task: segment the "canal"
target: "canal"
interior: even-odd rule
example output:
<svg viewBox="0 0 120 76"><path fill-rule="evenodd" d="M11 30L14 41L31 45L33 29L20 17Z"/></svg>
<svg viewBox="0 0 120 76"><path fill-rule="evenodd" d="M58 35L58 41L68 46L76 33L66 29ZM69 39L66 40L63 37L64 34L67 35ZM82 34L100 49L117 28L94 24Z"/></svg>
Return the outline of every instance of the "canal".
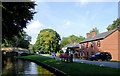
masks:
<svg viewBox="0 0 120 76"><path fill-rule="evenodd" d="M29 75L31 76L35 75L36 76L47 75L56 76L48 70L44 68L38 64L36 64L36 63L25 60L13 58L7 57L9 58L4 59L2 62L2 76L9 76L7 75L12 76L24 76Z"/></svg>

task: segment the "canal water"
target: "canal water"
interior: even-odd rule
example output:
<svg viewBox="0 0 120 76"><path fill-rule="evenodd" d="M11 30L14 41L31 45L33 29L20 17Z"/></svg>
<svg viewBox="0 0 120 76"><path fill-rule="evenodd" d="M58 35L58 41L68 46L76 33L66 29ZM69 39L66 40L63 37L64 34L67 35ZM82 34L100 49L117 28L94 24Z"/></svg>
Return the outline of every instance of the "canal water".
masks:
<svg viewBox="0 0 120 76"><path fill-rule="evenodd" d="M2 76L41 76L45 75L45 76L47 75L50 76L48 75L52 76L56 76L48 70L37 64L36 63L25 60L13 58L7 57L9 58L4 59L2 62Z"/></svg>

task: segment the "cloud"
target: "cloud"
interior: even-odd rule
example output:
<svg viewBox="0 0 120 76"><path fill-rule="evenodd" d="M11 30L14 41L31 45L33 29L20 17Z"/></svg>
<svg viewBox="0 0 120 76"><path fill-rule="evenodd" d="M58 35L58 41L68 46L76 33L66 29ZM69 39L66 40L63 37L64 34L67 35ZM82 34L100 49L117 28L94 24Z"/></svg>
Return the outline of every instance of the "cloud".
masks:
<svg viewBox="0 0 120 76"><path fill-rule="evenodd" d="M81 1L81 5L85 5L88 1L89 0L79 0Z"/></svg>
<svg viewBox="0 0 120 76"><path fill-rule="evenodd" d="M75 6L79 7L80 6L86 5L88 2L88 0L80 0L80 1L75 3Z"/></svg>
<svg viewBox="0 0 120 76"><path fill-rule="evenodd" d="M66 25L70 25L70 21L68 21L67 20Z"/></svg>
<svg viewBox="0 0 120 76"><path fill-rule="evenodd" d="M68 20L64 20L63 23L64 21L63 25L61 25L57 27L56 26L56 31L60 34L61 38L62 38L67 29L68 30L71 26L71 22Z"/></svg>
<svg viewBox="0 0 120 76"><path fill-rule="evenodd" d="M31 44L34 44L38 35L40 31L41 30L45 28L45 26L38 21L40 20L36 20L36 21L31 22L31 24L27 26L27 29L24 29L27 33L29 35L32 37Z"/></svg>
<svg viewBox="0 0 120 76"><path fill-rule="evenodd" d="M60 29L58 30L64 30L70 27L71 23L70 21L66 21L66 23L62 25Z"/></svg>

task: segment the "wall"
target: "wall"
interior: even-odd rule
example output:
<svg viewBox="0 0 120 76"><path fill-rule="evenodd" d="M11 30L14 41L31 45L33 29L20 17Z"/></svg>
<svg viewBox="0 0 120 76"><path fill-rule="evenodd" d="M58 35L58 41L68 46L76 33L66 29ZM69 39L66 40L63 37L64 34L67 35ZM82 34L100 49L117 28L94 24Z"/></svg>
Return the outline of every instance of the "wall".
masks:
<svg viewBox="0 0 120 76"><path fill-rule="evenodd" d="M88 42L88 48L86 48L87 42L85 43L81 43L81 45L85 44L85 49L84 49L80 49L80 44L79 43L79 48L82 53L83 53L83 50L85 52L85 56L87 56L87 53L88 51L90 56L91 54L92 50L94 55L95 54L100 51L103 52L110 52L112 56L112 60L120 60L120 32L118 30L116 31L104 39L102 40L93 41L93 45L94 44L92 48L91 46L91 42ZM100 41L100 48L97 44L97 42ZM83 48L83 46L81 47L82 48Z"/></svg>
<svg viewBox="0 0 120 76"><path fill-rule="evenodd" d="M83 53L83 50L85 52L85 56L87 56L87 51L89 55L88 56L92 54L92 51L94 55L95 54L100 51L102 51L99 49L101 48L97 46L97 42L100 40L96 41L93 41L93 44L94 44L92 48L91 45L92 42L91 42L83 43L81 45L85 44L85 49L83 49L79 50ZM87 43L88 43L88 49L87 47ZM81 47L82 49L83 47L84 46ZM80 44L78 45L80 46ZM79 49L80 49L80 48L79 47Z"/></svg>
<svg viewBox="0 0 120 76"><path fill-rule="evenodd" d="M118 35L119 31L118 30L116 31L107 37L105 39L101 40L101 50L103 51L110 52L112 56L112 60L118 60Z"/></svg>
<svg viewBox="0 0 120 76"><path fill-rule="evenodd" d="M118 58L120 61L120 31L119 29L118 36Z"/></svg>

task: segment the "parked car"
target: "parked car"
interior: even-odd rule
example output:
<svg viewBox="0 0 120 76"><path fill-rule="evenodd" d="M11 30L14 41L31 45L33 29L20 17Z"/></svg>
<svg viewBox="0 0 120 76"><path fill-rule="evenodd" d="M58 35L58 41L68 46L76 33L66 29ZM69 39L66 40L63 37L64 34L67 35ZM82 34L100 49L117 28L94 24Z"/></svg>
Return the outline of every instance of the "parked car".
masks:
<svg viewBox="0 0 120 76"><path fill-rule="evenodd" d="M59 57L66 57L69 56L65 53L61 53Z"/></svg>
<svg viewBox="0 0 120 76"><path fill-rule="evenodd" d="M99 52L94 55L90 55L89 58L90 60L94 60L98 61L100 59L103 61L108 60L106 61L110 61L112 58L111 54L108 52Z"/></svg>

